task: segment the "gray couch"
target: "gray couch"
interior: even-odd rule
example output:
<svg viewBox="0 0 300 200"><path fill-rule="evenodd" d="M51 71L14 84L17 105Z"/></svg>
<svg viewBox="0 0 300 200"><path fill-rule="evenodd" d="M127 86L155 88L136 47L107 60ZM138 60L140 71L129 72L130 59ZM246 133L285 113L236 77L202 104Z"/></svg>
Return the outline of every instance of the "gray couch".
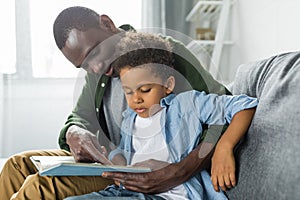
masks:
<svg viewBox="0 0 300 200"><path fill-rule="evenodd" d="M269 199L276 200L296 200L300 199L300 52L290 52L259 61L242 65L239 68L234 82L233 89L233 94L245 94L259 98L259 104L251 126L245 139L238 149L237 154L238 178L238 183L236 187L227 192L229 199L241 200L246 199L265 200Z"/></svg>

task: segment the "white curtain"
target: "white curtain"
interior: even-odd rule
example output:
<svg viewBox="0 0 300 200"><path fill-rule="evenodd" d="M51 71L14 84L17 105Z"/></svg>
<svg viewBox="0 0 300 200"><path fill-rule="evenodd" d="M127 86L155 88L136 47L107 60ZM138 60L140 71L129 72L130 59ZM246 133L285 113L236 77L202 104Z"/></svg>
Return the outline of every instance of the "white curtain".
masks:
<svg viewBox="0 0 300 200"><path fill-rule="evenodd" d="M1 46L0 53L0 61L1 59L0 66L0 159L3 155L4 151L4 121L3 123L4 115L4 95L5 97L4 90L4 73L15 73L16 55L16 51L15 28L15 2L11 0L5 0L0 2L3 4L0 8L0 23L2 27L1 32L0 42Z"/></svg>
<svg viewBox="0 0 300 200"><path fill-rule="evenodd" d="M1 44L0 57L0 157L8 157L14 154L25 150L34 149L52 149L58 147L57 139L59 132L71 111L78 95L82 88L78 88L82 85L75 83L82 77L78 70L66 59L56 46L53 36L53 23L59 12L68 7L73 6L83 6L91 8L101 14L107 13L114 20L117 26L126 23L133 23L134 27L139 27L142 25L137 25L141 15L141 7L140 0L133 0L127 1L119 8L114 7L118 0L71 0L47 0L42 1L32 0L1 0L0 15L1 32L0 43ZM125 10L133 9L135 13L121 12Z"/></svg>
<svg viewBox="0 0 300 200"><path fill-rule="evenodd" d="M156 27L165 28L177 31L187 35L191 34L190 33L190 23L185 20L187 14L192 8L193 4L193 0L158 0L160 1L154 0L144 0L142 5L143 9L142 13L143 25L145 27Z"/></svg>
<svg viewBox="0 0 300 200"><path fill-rule="evenodd" d="M196 42L194 38L194 31L191 22L186 21L186 17L191 10L195 2L192 0L143 0L142 5L143 10L142 15L142 19L143 27L157 27L162 29L155 30L152 32L159 32L159 31L163 34L171 36L176 39L184 43L187 47L199 60L202 64L204 68L208 69L211 57L210 51L203 46L201 46ZM149 31L149 29L146 30Z"/></svg>
<svg viewBox="0 0 300 200"><path fill-rule="evenodd" d="M1 73L0 74L0 158L2 157L3 153L3 149L2 149L4 145L3 134L3 119L2 121L3 117L3 77Z"/></svg>
<svg viewBox="0 0 300 200"><path fill-rule="evenodd" d="M0 15L1 33L0 42L1 46L0 51L0 73L11 73L15 71L16 54L15 27L15 4L13 0L3 0L5 1L1 1L0 11Z"/></svg>

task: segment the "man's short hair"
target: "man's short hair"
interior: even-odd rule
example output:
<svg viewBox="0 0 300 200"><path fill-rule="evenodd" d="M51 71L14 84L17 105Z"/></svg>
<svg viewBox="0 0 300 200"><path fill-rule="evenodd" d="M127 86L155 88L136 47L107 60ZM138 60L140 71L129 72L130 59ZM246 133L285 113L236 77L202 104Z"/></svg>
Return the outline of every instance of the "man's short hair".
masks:
<svg viewBox="0 0 300 200"><path fill-rule="evenodd" d="M80 31L85 31L91 28L99 28L99 14L94 11L90 9L85 7L76 6L74 7L70 7L65 9L59 14L54 22L53 28L53 32L56 44L60 50L61 49L65 46L66 41L69 36L70 31L75 28L76 29Z"/></svg>

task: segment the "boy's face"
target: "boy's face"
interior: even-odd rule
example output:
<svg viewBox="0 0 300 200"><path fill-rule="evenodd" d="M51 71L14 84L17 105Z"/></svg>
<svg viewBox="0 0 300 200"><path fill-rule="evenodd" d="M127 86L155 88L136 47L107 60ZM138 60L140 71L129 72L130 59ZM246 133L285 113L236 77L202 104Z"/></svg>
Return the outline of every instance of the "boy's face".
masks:
<svg viewBox="0 0 300 200"><path fill-rule="evenodd" d="M140 117L146 118L151 116L158 112L161 108L159 104L161 99L166 96L171 92L164 84L161 78L152 73L149 68L145 67L141 67L131 68L129 66L120 70L120 77L127 102L130 108L136 112Z"/></svg>

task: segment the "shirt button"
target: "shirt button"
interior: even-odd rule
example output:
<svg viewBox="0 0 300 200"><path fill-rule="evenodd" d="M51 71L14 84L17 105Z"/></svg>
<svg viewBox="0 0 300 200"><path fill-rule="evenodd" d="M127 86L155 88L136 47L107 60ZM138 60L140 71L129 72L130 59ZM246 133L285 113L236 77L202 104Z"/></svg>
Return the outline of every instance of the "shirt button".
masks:
<svg viewBox="0 0 300 200"><path fill-rule="evenodd" d="M101 87L105 87L105 83L101 83Z"/></svg>
<svg viewBox="0 0 300 200"><path fill-rule="evenodd" d="M99 112L99 108L96 108L96 112L98 113Z"/></svg>

